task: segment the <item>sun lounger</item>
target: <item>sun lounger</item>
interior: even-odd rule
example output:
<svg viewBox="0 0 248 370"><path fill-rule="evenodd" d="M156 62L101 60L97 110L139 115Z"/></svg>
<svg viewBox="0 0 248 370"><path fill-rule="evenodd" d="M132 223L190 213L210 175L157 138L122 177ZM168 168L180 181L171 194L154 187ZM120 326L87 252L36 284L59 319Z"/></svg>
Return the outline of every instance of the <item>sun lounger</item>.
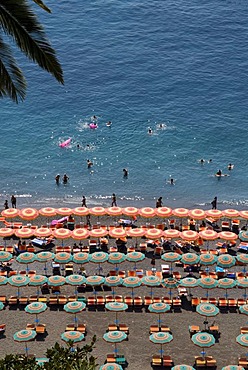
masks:
<svg viewBox="0 0 248 370"><path fill-rule="evenodd" d="M166 355L164 355L163 358L163 366L168 367L172 367L173 365L173 361L171 357L172 356Z"/></svg>
<svg viewBox="0 0 248 370"><path fill-rule="evenodd" d="M240 329L241 334L248 334L248 327L244 326L243 325Z"/></svg>
<svg viewBox="0 0 248 370"><path fill-rule="evenodd" d="M29 302L29 298L26 296L23 296L19 297L19 304L22 305L27 305Z"/></svg>
<svg viewBox="0 0 248 370"><path fill-rule="evenodd" d="M69 324L67 324L65 331L74 331L75 329L75 324L73 323Z"/></svg>
<svg viewBox="0 0 248 370"><path fill-rule="evenodd" d="M19 304L18 303L18 297L16 296L10 296L10 298L8 300L8 304L12 306L15 305Z"/></svg>
<svg viewBox="0 0 248 370"><path fill-rule="evenodd" d="M118 326L115 324L109 324L108 327L108 331L117 331L118 330Z"/></svg>
<svg viewBox="0 0 248 370"><path fill-rule="evenodd" d="M129 327L125 324L119 324L119 330L125 332L127 335L129 332Z"/></svg>
<svg viewBox="0 0 248 370"><path fill-rule="evenodd" d="M153 355L152 358L152 366L162 366L162 357L161 359L160 355Z"/></svg>
<svg viewBox="0 0 248 370"><path fill-rule="evenodd" d="M26 325L26 329L29 330L35 330L35 324L33 323L29 323Z"/></svg>
<svg viewBox="0 0 248 370"><path fill-rule="evenodd" d="M238 361L238 365L244 367L246 370L248 366L248 358L246 357L239 357Z"/></svg>
<svg viewBox="0 0 248 370"><path fill-rule="evenodd" d="M216 367L217 363L216 359L215 359L211 356L206 356L205 358L206 362L206 366L208 367L212 367L210 368Z"/></svg>
<svg viewBox="0 0 248 370"><path fill-rule="evenodd" d="M37 324L36 328L35 329L37 334L45 334L46 330L46 325L44 324Z"/></svg>
<svg viewBox="0 0 248 370"><path fill-rule="evenodd" d="M161 330L160 329L159 326L155 325L151 325L150 328L150 334L157 333Z"/></svg>
<svg viewBox="0 0 248 370"><path fill-rule="evenodd" d="M197 325L191 325L189 326L189 330L190 336L191 336L195 334L200 332L200 327Z"/></svg>
<svg viewBox="0 0 248 370"><path fill-rule="evenodd" d="M116 359L115 354L107 354L106 362L109 363L115 363L116 361Z"/></svg>
<svg viewBox="0 0 248 370"><path fill-rule="evenodd" d="M114 301L115 299L115 303L116 302L122 303L123 301L123 296L121 295L116 295Z"/></svg>
<svg viewBox="0 0 248 370"><path fill-rule="evenodd" d="M81 332L82 334L86 334L86 324L82 323L78 323L77 326L77 331Z"/></svg>
<svg viewBox="0 0 248 370"><path fill-rule="evenodd" d="M171 331L170 327L169 327L165 325L161 325L160 327L160 331L163 332L171 333Z"/></svg>
<svg viewBox="0 0 248 370"><path fill-rule="evenodd" d="M197 368L201 367L201 368L206 366L206 362L205 358L204 358L200 356L195 356L195 364Z"/></svg>
<svg viewBox="0 0 248 370"><path fill-rule="evenodd" d="M4 303L2 304L7 304L7 299L6 295L1 295L0 298L0 302Z"/></svg>

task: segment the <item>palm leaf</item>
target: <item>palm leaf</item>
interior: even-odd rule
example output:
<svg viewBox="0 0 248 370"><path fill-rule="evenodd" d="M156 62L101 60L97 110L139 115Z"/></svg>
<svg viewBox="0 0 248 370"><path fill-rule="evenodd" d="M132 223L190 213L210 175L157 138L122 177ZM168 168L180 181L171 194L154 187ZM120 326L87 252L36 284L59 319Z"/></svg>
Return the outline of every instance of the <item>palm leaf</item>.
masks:
<svg viewBox="0 0 248 370"><path fill-rule="evenodd" d="M9 96L13 101L18 102L18 97L23 101L25 97L26 85L26 81L14 58L10 48L0 37L0 77L1 75L0 84L0 97Z"/></svg>
<svg viewBox="0 0 248 370"><path fill-rule="evenodd" d="M40 0L33 0L36 4L49 13L51 13L51 10Z"/></svg>
<svg viewBox="0 0 248 370"><path fill-rule="evenodd" d="M1 0L0 7L0 23L4 32L12 37L21 51L25 53L27 57L34 61L36 63L42 68L46 70L54 76L59 82L63 84L63 72L54 50L47 39L43 28L36 16L32 11L25 0Z"/></svg>

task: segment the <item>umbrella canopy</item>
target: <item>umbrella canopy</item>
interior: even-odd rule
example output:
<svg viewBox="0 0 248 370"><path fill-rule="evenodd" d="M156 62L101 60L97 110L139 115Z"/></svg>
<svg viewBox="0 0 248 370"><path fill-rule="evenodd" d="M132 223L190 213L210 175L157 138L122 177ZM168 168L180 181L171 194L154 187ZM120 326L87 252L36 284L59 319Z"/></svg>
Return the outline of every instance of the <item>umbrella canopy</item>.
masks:
<svg viewBox="0 0 248 370"><path fill-rule="evenodd" d="M91 262L96 263L103 263L107 261L108 261L109 256L108 253L100 251L99 252L95 252L92 254L91 255Z"/></svg>
<svg viewBox="0 0 248 370"><path fill-rule="evenodd" d="M26 342L33 340L36 336L36 331L32 330L23 330L16 332L13 337L15 341L22 342L28 343ZM28 356L28 352L27 343L26 346L26 356Z"/></svg>
<svg viewBox="0 0 248 370"><path fill-rule="evenodd" d="M71 237L76 240L81 240L86 239L90 236L90 232L86 229L82 228L77 228L79 229L74 229L71 234Z"/></svg>
<svg viewBox="0 0 248 370"><path fill-rule="evenodd" d="M141 284L142 283L140 278L136 277L127 277L123 279L123 286L131 288L139 287Z"/></svg>
<svg viewBox="0 0 248 370"><path fill-rule="evenodd" d="M238 237L238 235L233 232L227 231L223 231L218 233L218 238L223 239L229 241L236 240Z"/></svg>
<svg viewBox="0 0 248 370"><path fill-rule="evenodd" d="M219 310L215 305L208 303L201 303L196 306L196 312L201 315L207 317L211 317L215 316L219 314Z"/></svg>
<svg viewBox="0 0 248 370"><path fill-rule="evenodd" d="M165 218L171 216L172 214L172 209L168 207L159 207L155 209L157 216Z"/></svg>
<svg viewBox="0 0 248 370"><path fill-rule="evenodd" d="M195 345L199 346L200 347L205 348L213 346L215 343L215 339L213 335L205 332L203 333L200 332L193 335L191 339Z"/></svg>
<svg viewBox="0 0 248 370"><path fill-rule="evenodd" d="M15 231L15 235L20 238L31 238L34 234L34 230L32 229L26 228L22 228L20 229L16 229Z"/></svg>
<svg viewBox="0 0 248 370"><path fill-rule="evenodd" d="M52 235L52 230L46 227L41 227L39 228L34 231L34 235L38 237L48 237Z"/></svg>
<svg viewBox="0 0 248 370"><path fill-rule="evenodd" d="M181 257L181 262L184 264L189 265L193 265L199 263L200 258L199 257L197 254L193 253L184 253Z"/></svg>
<svg viewBox="0 0 248 370"><path fill-rule="evenodd" d="M63 216L68 216L72 214L73 212L73 210L71 208L67 207L62 207L57 209L57 214Z"/></svg>
<svg viewBox="0 0 248 370"><path fill-rule="evenodd" d="M8 278L4 276L0 276L0 286L3 285L7 284L8 282Z"/></svg>
<svg viewBox="0 0 248 370"><path fill-rule="evenodd" d="M173 369L170 370L195 370L195 368L189 365L181 364L182 365L177 365L171 368Z"/></svg>
<svg viewBox="0 0 248 370"><path fill-rule="evenodd" d="M198 239L199 238L199 234L195 231L191 230L185 230L180 233L180 237L185 240L190 241L194 241Z"/></svg>
<svg viewBox="0 0 248 370"><path fill-rule="evenodd" d="M83 275L74 274L72 275L70 275L65 278L67 284L71 285L76 286L83 284L86 282L86 277L82 276Z"/></svg>
<svg viewBox="0 0 248 370"><path fill-rule="evenodd" d="M248 241L248 231L247 230L244 230L240 231L239 235L239 239L242 241L246 241L244 242Z"/></svg>
<svg viewBox="0 0 248 370"><path fill-rule="evenodd" d="M0 310L3 310L5 306L4 306L3 302L0 302Z"/></svg>
<svg viewBox="0 0 248 370"><path fill-rule="evenodd" d="M36 254L36 260L39 262L43 262L45 263L52 260L54 257L55 256L54 253L47 251L42 251L44 252L40 252Z"/></svg>
<svg viewBox="0 0 248 370"><path fill-rule="evenodd" d="M162 281L162 279L156 276L152 276L154 275L150 276L145 276L141 279L142 283L143 284L147 286L151 287L151 295L153 295L152 288L158 286L160 286Z"/></svg>
<svg viewBox="0 0 248 370"><path fill-rule="evenodd" d="M164 234L162 230L161 229L151 228L153 229L148 229L145 234L146 238L151 239L157 239L161 238Z"/></svg>
<svg viewBox="0 0 248 370"><path fill-rule="evenodd" d="M46 276L42 275L41 275L36 274L36 275L30 277L29 285L32 286L40 286L48 282L48 278Z"/></svg>
<svg viewBox="0 0 248 370"><path fill-rule="evenodd" d="M206 215L206 216L211 217L214 219L218 219L222 217L223 216L222 211L215 209L210 209L212 210L207 210L205 211Z"/></svg>
<svg viewBox="0 0 248 370"><path fill-rule="evenodd" d="M60 263L62 264L69 263L72 259L72 255L70 253L64 252L58 252L60 253L56 253L54 257L54 262Z"/></svg>
<svg viewBox="0 0 248 370"><path fill-rule="evenodd" d="M45 208L41 208L39 211L39 214L43 216L48 217L56 216L57 212L58 211L54 208L50 207L43 207Z"/></svg>
<svg viewBox="0 0 248 370"><path fill-rule="evenodd" d="M99 370L123 370L123 367L122 366L115 363L111 364L113 363L107 363L103 365L102 365Z"/></svg>
<svg viewBox="0 0 248 370"><path fill-rule="evenodd" d="M218 280L218 288L226 289L230 289L236 286L236 281L232 279L228 278L223 278Z"/></svg>
<svg viewBox="0 0 248 370"><path fill-rule="evenodd" d="M213 277L205 277L198 279L198 285L203 288L208 289L212 289L217 287L218 286L218 282L217 280L212 278Z"/></svg>
<svg viewBox="0 0 248 370"><path fill-rule="evenodd" d="M82 302L76 301L72 301L74 302L68 302L68 303L64 305L64 310L69 313L76 314L74 313L78 313L84 310L86 306L86 304Z"/></svg>
<svg viewBox="0 0 248 370"><path fill-rule="evenodd" d="M235 265L236 262L235 257L228 254L224 254L217 257L217 265L223 268L229 268Z"/></svg>
<svg viewBox="0 0 248 370"><path fill-rule="evenodd" d="M105 308L108 310L116 312L116 317L115 322L117 326L119 322L118 319L118 312L122 312L128 309L128 305L122 302L110 302L105 304Z"/></svg>
<svg viewBox="0 0 248 370"><path fill-rule="evenodd" d="M89 213L89 209L86 207L77 207L73 209L72 210L72 214L76 215L77 216L82 216L80 217L87 216Z"/></svg>
<svg viewBox="0 0 248 370"><path fill-rule="evenodd" d="M153 303L148 306L148 309L150 312L159 314L164 313L170 311L170 305L162 302L158 302L160 303Z"/></svg>
<svg viewBox="0 0 248 370"><path fill-rule="evenodd" d="M193 218L195 220L201 220L206 218L206 214L204 210L200 209L192 209L194 210L190 210L188 214L190 218Z"/></svg>
<svg viewBox="0 0 248 370"><path fill-rule="evenodd" d="M179 281L176 279L172 277L171 277L164 279L163 284L166 288L170 289L171 292L171 289L174 289L178 287L179 285Z"/></svg>
<svg viewBox="0 0 248 370"><path fill-rule="evenodd" d="M123 211L121 207L117 207L118 206L114 207L110 207L106 209L107 214L111 216L118 216L122 215Z"/></svg>
<svg viewBox="0 0 248 370"><path fill-rule="evenodd" d="M9 209L4 209L1 213L2 216L6 218L13 218L19 215L20 210L19 210L15 208L7 208Z"/></svg>
<svg viewBox="0 0 248 370"><path fill-rule="evenodd" d="M0 237L9 237L13 235L14 234L14 230L11 228L3 227L5 228L0 228Z"/></svg>
<svg viewBox="0 0 248 370"><path fill-rule="evenodd" d="M169 230L164 230L164 232L163 233L165 238L173 239L174 238L179 238L180 236L180 231L176 229L167 229Z"/></svg>
<svg viewBox="0 0 248 370"><path fill-rule="evenodd" d="M94 229L89 232L91 237L97 238L106 237L104 236L108 235L108 231L104 228L96 228L98 229Z"/></svg>
<svg viewBox="0 0 248 370"><path fill-rule="evenodd" d="M194 278L190 277L185 277L187 278L184 278L179 281L179 285L182 287L190 288L197 287L198 285L198 280Z"/></svg>
<svg viewBox="0 0 248 370"><path fill-rule="evenodd" d="M45 303L39 302L33 302L29 304L25 307L25 311L28 313L37 315L36 316L36 322L38 322L38 318L37 316L38 314L43 312L47 309L47 305Z"/></svg>
<svg viewBox="0 0 248 370"><path fill-rule="evenodd" d="M238 365L229 365L221 368L223 369L221 370L245 370L242 366Z"/></svg>
<svg viewBox="0 0 248 370"><path fill-rule="evenodd" d="M114 228L110 230L109 231L109 236L113 238L121 238L126 237L127 233L125 229L121 227L117 227L115 228Z"/></svg>
<svg viewBox="0 0 248 370"><path fill-rule="evenodd" d="M175 209L174 209L172 213L173 213L174 216L182 218L184 217L188 217L189 211L188 209L184 208L177 208Z"/></svg>
<svg viewBox="0 0 248 370"><path fill-rule="evenodd" d="M105 280L105 278L101 276L97 275L92 275L94 276L90 276L86 278L86 284L89 285L94 286L98 286L102 284L104 284Z"/></svg>
<svg viewBox="0 0 248 370"><path fill-rule="evenodd" d="M241 334L236 337L236 342L241 345L247 347L248 347L248 334Z"/></svg>
<svg viewBox="0 0 248 370"><path fill-rule="evenodd" d="M104 207L98 206L96 207L94 207L89 210L91 215L98 216L106 215L107 213L106 209Z"/></svg>
<svg viewBox="0 0 248 370"><path fill-rule="evenodd" d="M34 262L36 259L36 255L33 253L29 252L26 252L19 254L16 259L18 261L16 262L28 264Z"/></svg>
<svg viewBox="0 0 248 370"><path fill-rule="evenodd" d="M126 258L127 261L132 262L136 262L134 263L141 261L145 259L145 254L144 254L141 252L134 252L136 251L127 253Z"/></svg>
<svg viewBox="0 0 248 370"><path fill-rule="evenodd" d="M238 279L236 284L237 286L237 287L246 289L247 287L248 289L248 279L246 276L245 278L239 279Z"/></svg>
<svg viewBox="0 0 248 370"><path fill-rule="evenodd" d="M71 237L71 233L72 233L69 229L59 228L54 230L53 231L53 236L59 239L64 239L69 238Z"/></svg>
<svg viewBox="0 0 248 370"><path fill-rule="evenodd" d="M123 279L119 276L109 276L105 278L105 285L112 287L119 286L123 284Z"/></svg>
<svg viewBox="0 0 248 370"><path fill-rule="evenodd" d="M214 240L218 238L218 233L215 231L213 230L209 230L207 229L199 232L199 236L204 240Z"/></svg>
<svg viewBox="0 0 248 370"><path fill-rule="evenodd" d="M0 251L0 262L6 262L11 260L13 256L12 255L11 253L4 251Z"/></svg>
<svg viewBox="0 0 248 370"><path fill-rule="evenodd" d="M77 263L78 264L83 264L89 262L91 259L91 255L88 253L83 252L79 252L75 254L73 254L73 262Z"/></svg>
<svg viewBox="0 0 248 370"><path fill-rule="evenodd" d="M134 229L127 230L127 236L132 237L137 237L135 238L141 237L145 235L146 231L144 228L140 228L138 227L136 228L132 228Z"/></svg>
<svg viewBox="0 0 248 370"><path fill-rule="evenodd" d="M118 252L112 252L114 253L110 253L108 257L108 262L112 264L118 264L124 262L126 259L126 255L124 253Z"/></svg>
<svg viewBox="0 0 248 370"><path fill-rule="evenodd" d="M38 217L39 215L39 211L37 209L33 208L25 208L19 211L19 215L22 219L27 220L32 220Z"/></svg>
<svg viewBox="0 0 248 370"><path fill-rule="evenodd" d="M248 219L248 211L247 210L245 211L240 211L239 214L240 212L240 217L242 217L244 219Z"/></svg>
<svg viewBox="0 0 248 370"><path fill-rule="evenodd" d="M29 284L30 280L27 276L21 275L14 275L8 278L8 282L10 285L18 287L25 286Z"/></svg>
<svg viewBox="0 0 248 370"><path fill-rule="evenodd" d="M121 342L127 338L127 334L125 332L119 331L109 331L103 335L103 338L106 342L117 343Z"/></svg>
<svg viewBox="0 0 248 370"><path fill-rule="evenodd" d="M138 208L134 207L126 207L124 208L123 209L123 214L129 216L136 216L140 213L139 212Z"/></svg>
<svg viewBox="0 0 248 370"><path fill-rule="evenodd" d="M154 208L148 207L143 207L145 208L141 208L139 211L139 215L142 217L148 218L153 217L156 215L156 212Z"/></svg>
<svg viewBox="0 0 248 370"><path fill-rule="evenodd" d="M247 315L248 315L248 304L246 304L239 307L240 314L241 313Z"/></svg>
<svg viewBox="0 0 248 370"><path fill-rule="evenodd" d="M51 286L60 286L64 285L66 281L64 277L62 276L57 275L55 276L50 276L48 279L48 284Z"/></svg>
<svg viewBox="0 0 248 370"><path fill-rule="evenodd" d="M209 253L205 253L207 254L202 254L198 257L200 257L199 262L202 265L206 265L206 266L215 264L217 261L217 256L214 255Z"/></svg>
<svg viewBox="0 0 248 370"><path fill-rule="evenodd" d="M84 338L84 334L78 331L67 331L61 334L61 339L65 341L66 342L73 341L73 343L82 341Z"/></svg>
<svg viewBox="0 0 248 370"><path fill-rule="evenodd" d="M234 209L226 209L222 211L223 216L230 218L236 218L240 216L240 212Z"/></svg>
<svg viewBox="0 0 248 370"><path fill-rule="evenodd" d="M154 343L162 345L161 346L161 351L160 349L161 357L163 352L162 348L163 344L171 342L173 340L173 336L169 333L165 332L157 332L159 333L154 333L149 336L149 340Z"/></svg>
<svg viewBox="0 0 248 370"><path fill-rule="evenodd" d="M166 252L168 253L164 253L161 257L161 259L167 262L171 262L171 263L173 262L180 261L181 257L181 255L175 252Z"/></svg>

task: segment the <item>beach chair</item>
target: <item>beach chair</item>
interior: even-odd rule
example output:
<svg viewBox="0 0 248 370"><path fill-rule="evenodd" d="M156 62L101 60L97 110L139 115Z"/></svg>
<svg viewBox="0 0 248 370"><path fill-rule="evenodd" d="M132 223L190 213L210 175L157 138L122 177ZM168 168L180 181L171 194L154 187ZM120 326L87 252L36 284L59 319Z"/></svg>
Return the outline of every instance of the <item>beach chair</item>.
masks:
<svg viewBox="0 0 248 370"><path fill-rule="evenodd" d="M162 297L162 301L165 303L170 304L168 305L172 305L172 299L168 297Z"/></svg>
<svg viewBox="0 0 248 370"><path fill-rule="evenodd" d="M243 326L241 327L240 328L240 333L243 334L248 334L248 327L247 326Z"/></svg>
<svg viewBox="0 0 248 370"><path fill-rule="evenodd" d="M122 303L124 300L122 295L115 295L115 297L114 301L117 302Z"/></svg>
<svg viewBox="0 0 248 370"><path fill-rule="evenodd" d="M170 327L169 327L165 325L161 325L160 327L160 331L163 332L171 333L171 331Z"/></svg>
<svg viewBox="0 0 248 370"><path fill-rule="evenodd" d="M236 312L237 306L237 299L231 298L229 298L228 301L228 305L229 311Z"/></svg>
<svg viewBox="0 0 248 370"><path fill-rule="evenodd" d="M129 327L125 324L119 324L119 330L125 332L127 334L129 334Z"/></svg>
<svg viewBox="0 0 248 370"><path fill-rule="evenodd" d="M144 301L144 306L148 306L153 303L153 300L151 296L144 296L143 303Z"/></svg>
<svg viewBox="0 0 248 370"><path fill-rule="evenodd" d="M107 354L106 359L106 363L115 363L116 361L116 359L115 354Z"/></svg>
<svg viewBox="0 0 248 370"><path fill-rule="evenodd" d="M160 355L153 355L152 357L152 361L151 365L154 367L155 366L162 366L162 357L161 359Z"/></svg>
<svg viewBox="0 0 248 370"><path fill-rule="evenodd" d="M58 295L58 304L61 305L65 305L68 301L67 297L64 295Z"/></svg>
<svg viewBox="0 0 248 370"><path fill-rule="evenodd" d="M82 334L86 334L86 324L84 323L78 323L76 330L82 333Z"/></svg>
<svg viewBox="0 0 248 370"><path fill-rule="evenodd" d="M218 305L220 310L222 311L226 311L228 307L228 300L225 298L219 298L218 301Z"/></svg>
<svg viewBox="0 0 248 370"><path fill-rule="evenodd" d="M97 296L96 299L96 305L102 307L106 306L105 305L105 297L103 296Z"/></svg>
<svg viewBox="0 0 248 370"><path fill-rule="evenodd" d="M172 274L175 279L180 280L181 279L181 275L180 272L176 271L172 271L174 272Z"/></svg>
<svg viewBox="0 0 248 370"><path fill-rule="evenodd" d="M65 330L66 331L74 331L75 329L75 324L73 323L69 323L71 324L67 324Z"/></svg>
<svg viewBox="0 0 248 370"><path fill-rule="evenodd" d="M6 324L0 324L0 335L3 335L6 329Z"/></svg>
<svg viewBox="0 0 248 370"><path fill-rule="evenodd" d="M200 356L195 356L195 365L197 369L200 368L205 368L206 364L206 361L204 357Z"/></svg>
<svg viewBox="0 0 248 370"><path fill-rule="evenodd" d="M162 297L154 296L153 299L153 303L161 303L162 301Z"/></svg>
<svg viewBox="0 0 248 370"><path fill-rule="evenodd" d="M246 357L239 357L238 360L238 365L244 367L246 370L248 367L248 358Z"/></svg>
<svg viewBox="0 0 248 370"><path fill-rule="evenodd" d="M7 299L6 295L1 295L0 298L0 302L4 303L2 304L7 304Z"/></svg>
<svg viewBox="0 0 248 370"><path fill-rule="evenodd" d="M105 298L105 303L107 303L115 301L114 296L112 295L106 295Z"/></svg>
<svg viewBox="0 0 248 370"><path fill-rule="evenodd" d="M191 305L193 310L196 310L196 307L199 303L200 305L200 298L198 297L192 297L191 301Z"/></svg>
<svg viewBox="0 0 248 370"><path fill-rule="evenodd" d="M23 296L19 297L19 305L25 305L26 306L29 302L29 298L26 296Z"/></svg>
<svg viewBox="0 0 248 370"><path fill-rule="evenodd" d="M216 307L218 304L218 299L216 298L210 297L208 300L208 302L215 305Z"/></svg>
<svg viewBox="0 0 248 370"><path fill-rule="evenodd" d="M68 296L67 300L68 298L68 302L73 302L77 300L77 299L76 295L72 295Z"/></svg>
<svg viewBox="0 0 248 370"><path fill-rule="evenodd" d="M143 301L141 296L136 296L135 298L134 296L133 302L134 308L137 309L141 309L143 305Z"/></svg>
<svg viewBox="0 0 248 370"><path fill-rule="evenodd" d="M190 325L189 328L190 337L192 337L192 335L193 335L200 332L200 327L197 325Z"/></svg>
<svg viewBox="0 0 248 370"><path fill-rule="evenodd" d="M117 331L118 330L118 326L115 324L109 324L108 327L108 329L106 330L111 331Z"/></svg>
<svg viewBox="0 0 248 370"><path fill-rule="evenodd" d="M39 324L41 323L37 324L37 325L35 329L37 334L45 334L46 330L46 325L44 324Z"/></svg>
<svg viewBox="0 0 248 370"><path fill-rule="evenodd" d="M157 333L161 330L160 329L158 325L151 325L150 328L149 332L151 333L149 334Z"/></svg>
<svg viewBox="0 0 248 370"><path fill-rule="evenodd" d="M206 363L206 367L209 368L207 367L215 368L217 366L217 362L216 359L215 359L211 356L207 356L205 357Z"/></svg>
<svg viewBox="0 0 248 370"><path fill-rule="evenodd" d="M124 299L124 303L126 303L129 307L133 305L133 298L130 296L125 296Z"/></svg>
<svg viewBox="0 0 248 370"><path fill-rule="evenodd" d="M9 297L8 302L9 306L14 306L18 304L18 297L16 296L10 296L10 299Z"/></svg>
<svg viewBox="0 0 248 370"><path fill-rule="evenodd" d="M172 301L172 306L175 312L177 310L178 312L178 310L180 311L182 306L182 302L180 298L173 298Z"/></svg>
<svg viewBox="0 0 248 370"><path fill-rule="evenodd" d="M95 296L89 296L87 299L87 305L89 309L95 308L96 303L96 299Z"/></svg>
<svg viewBox="0 0 248 370"><path fill-rule="evenodd" d="M45 295L42 295L38 296L38 301L44 303L46 303L47 305L48 301L48 297L44 296Z"/></svg>
<svg viewBox="0 0 248 370"><path fill-rule="evenodd" d="M29 298L29 303L36 302L38 301L38 295L30 295Z"/></svg>
<svg viewBox="0 0 248 370"><path fill-rule="evenodd" d="M172 356L167 355L163 355L163 366L168 368L173 366L173 361L171 357Z"/></svg>
<svg viewBox="0 0 248 370"><path fill-rule="evenodd" d="M35 324L33 323L28 323L26 326L26 330L35 330Z"/></svg>
<svg viewBox="0 0 248 370"><path fill-rule="evenodd" d="M247 303L246 300L247 299L239 298L237 300L237 307L239 307L246 304Z"/></svg>
<svg viewBox="0 0 248 370"><path fill-rule="evenodd" d="M55 307L57 304L58 306L58 297L56 296L50 296L49 299L49 305Z"/></svg>

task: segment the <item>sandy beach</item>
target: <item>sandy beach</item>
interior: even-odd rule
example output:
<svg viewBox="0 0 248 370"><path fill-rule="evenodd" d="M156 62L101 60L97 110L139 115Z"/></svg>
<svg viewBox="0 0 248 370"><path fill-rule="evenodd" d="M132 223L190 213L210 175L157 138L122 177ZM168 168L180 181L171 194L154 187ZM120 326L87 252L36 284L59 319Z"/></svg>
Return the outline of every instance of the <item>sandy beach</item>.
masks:
<svg viewBox="0 0 248 370"><path fill-rule="evenodd" d="M149 341L149 329L151 324L156 325L158 318L156 314L148 312L143 305L139 310L134 307L125 312L119 313L119 321L129 326L128 340L118 344L119 353L125 355L129 369L151 369L152 354L159 354L160 346ZM163 345L164 354L171 356L175 365L184 363L190 365L194 365L194 356L200 355L202 349L193 344L190 338L189 325L199 325L202 330L204 326L204 318L193 310L190 302L191 298L189 294L183 300L182 308L178 311L173 309L169 312L161 315L162 323L170 327L173 338L172 342ZM213 356L217 361L217 366L219 370L224 366L238 363L238 357L246 352L245 348L236 343L236 338L240 333L240 326L246 326L247 320L246 316L239 313L237 308L236 312L225 311L214 317L209 318L209 324L214 323L219 326L220 337L217 343L206 351L207 355ZM86 324L87 332L85 339L79 346L89 343L93 335L96 334L97 340L93 354L97 357L98 364L102 365L106 359L107 353L113 353L114 345L103 340L103 334L108 330L108 324L115 322L115 313L101 308L90 310L86 306L86 310L77 315L79 321ZM44 357L47 348L51 347L56 341L63 343L60 337L64 331L67 324L73 322L73 316L67 313L60 307L48 307L47 311L39 315L39 320L47 326L47 336L39 337L34 341L28 343L29 351L39 357ZM7 306L1 313L1 322L6 324L5 334L1 339L0 353L1 357L8 353L24 353L25 344L13 341L13 334L17 331L25 328L27 323L33 323L35 317L25 312L24 308L19 305L13 307ZM151 269L151 259L154 251L153 247L148 247L145 260L137 263L137 269L142 269L144 274ZM6 295L8 299L12 295L16 295L17 289L8 284L1 287L1 295ZM143 285L134 289L134 296L144 297L150 294L150 288ZM244 289L233 288L228 291L228 298L243 298ZM44 274L44 264L35 262L29 265L29 269L35 270L37 274ZM20 295L30 296L36 293L36 287L20 287ZM161 286L153 289L154 296L163 297L168 295L168 289ZM95 275L98 265L91 262L84 266L88 275ZM75 287L67 285L60 287L61 295L73 295ZM190 290L194 297L206 297L206 290L199 287ZM209 293L209 297L224 297L226 293L224 289L212 289ZM115 287L115 293L124 296L130 295L132 289L123 287ZM126 261L118 267L123 271L133 270L134 264ZM105 277L114 266L106 262L102 264L102 273ZM12 260L12 269L17 271L25 269L24 265ZM178 271L183 278L189 274L180 266L173 265L174 271ZM161 266L164 262L158 254L156 260L156 270L161 272ZM111 290L100 288L96 295L111 295ZM113 223L113 218L103 217L100 224L108 224ZM41 217L31 223L35 225L42 225L47 220ZM88 297L93 295L92 289L87 289L79 295ZM232 272L243 271L244 266L235 266L230 269ZM63 245L72 245L76 241L70 239L63 241ZM127 246L135 245L135 239L127 239ZM147 223L148 219L138 219L138 226ZM109 239L109 247L115 245L115 239ZM178 297L178 292L176 288L172 292L172 297ZM12 245L16 242L12 239L6 241L7 245ZM48 275L52 274L51 262L48 266ZM100 219L92 217L92 224L97 223ZM152 223L161 223L161 219L152 219ZM216 242L210 242L210 248L216 248ZM74 273L78 273L78 266L74 265ZM236 254L238 248L232 247L233 253ZM61 241L57 240L55 245L61 245ZM195 277L199 277L199 272L194 272ZM87 246L88 240L84 240L83 244ZM216 266L210 266L210 270L214 270ZM144 240L138 239L138 244ZM203 266L202 271L206 270Z"/></svg>

